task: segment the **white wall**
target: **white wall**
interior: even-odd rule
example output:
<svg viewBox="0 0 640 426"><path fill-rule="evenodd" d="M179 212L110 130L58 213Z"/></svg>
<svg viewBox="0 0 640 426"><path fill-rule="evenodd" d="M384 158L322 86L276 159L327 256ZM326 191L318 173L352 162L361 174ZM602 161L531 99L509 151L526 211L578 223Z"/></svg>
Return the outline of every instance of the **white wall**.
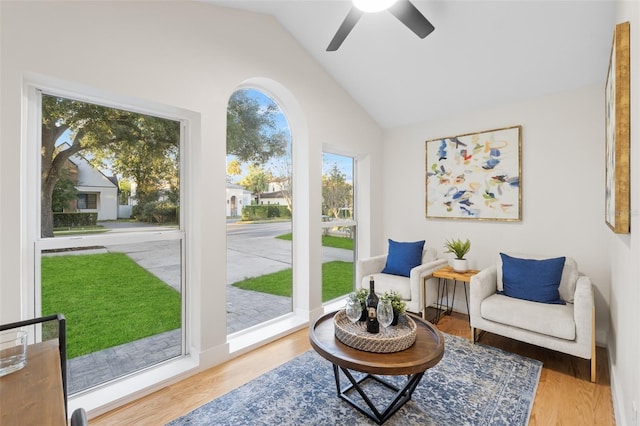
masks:
<svg viewBox="0 0 640 426"><path fill-rule="evenodd" d="M597 340L603 345L608 327L609 281L609 265L608 244L610 233L604 221L604 87L598 86L471 113L386 131L384 138L384 238L403 240L424 239L444 256L444 240L452 238L470 238L472 246L468 257L471 268L480 269L492 264L500 251L512 251L536 254L563 255L575 258L581 270L591 278L596 287ZM522 124L522 222L425 219L425 140L505 127ZM460 288L456 298L456 310L466 312L463 292Z"/></svg>
<svg viewBox="0 0 640 426"><path fill-rule="evenodd" d="M633 405L640 411L640 329L639 325L640 291L640 215L640 106L640 45L640 2L619 1L616 23L630 21L631 41L631 233L624 235L609 234L607 244L609 248L608 257L611 267L610 319L611 325L607 340L610 358L612 390L614 397L617 425L640 425L639 413L634 412Z"/></svg>
<svg viewBox="0 0 640 426"><path fill-rule="evenodd" d="M23 318L23 290L31 267L26 260L33 249L27 245L24 198L37 189L25 186L26 159L22 154L25 150L23 89L24 79L33 74L90 88L92 92L172 106L192 112L190 135L186 146L188 166L186 172L187 192L192 195L185 211L189 221L187 240L190 257L187 262L191 301L189 321L193 351L202 353L201 362L218 362L227 357L225 303L226 249L225 201L226 109L229 96L241 84L260 85L273 95L287 116L292 128L294 168L298 198L294 220L296 280L311 288L295 295L303 310L317 312L321 305L320 267L321 263L320 229L322 148L328 144L356 156L364 164L358 171L360 215L364 218L359 228L363 237L358 246L369 252L369 240L380 240L381 216L378 209L371 209L380 203L381 176L370 172L381 168L381 129L313 60L271 17L199 3L180 2L1 2L1 41L0 168L2 221L0 225L0 322L7 322Z"/></svg>

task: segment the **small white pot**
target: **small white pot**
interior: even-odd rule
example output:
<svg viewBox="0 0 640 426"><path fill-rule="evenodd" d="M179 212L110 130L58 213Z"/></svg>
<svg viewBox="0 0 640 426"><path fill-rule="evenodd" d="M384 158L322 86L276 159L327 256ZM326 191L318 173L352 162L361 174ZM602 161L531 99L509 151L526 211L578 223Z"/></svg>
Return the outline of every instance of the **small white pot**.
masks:
<svg viewBox="0 0 640 426"><path fill-rule="evenodd" d="M455 272L465 272L469 269L467 259L453 259L452 262L452 266Z"/></svg>

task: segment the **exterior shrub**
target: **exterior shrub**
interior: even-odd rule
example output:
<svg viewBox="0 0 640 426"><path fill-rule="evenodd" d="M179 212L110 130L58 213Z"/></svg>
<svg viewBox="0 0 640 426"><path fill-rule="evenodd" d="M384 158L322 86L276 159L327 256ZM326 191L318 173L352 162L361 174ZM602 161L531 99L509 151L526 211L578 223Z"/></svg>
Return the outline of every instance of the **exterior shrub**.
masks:
<svg viewBox="0 0 640 426"><path fill-rule="evenodd" d="M67 212L61 213L54 212L53 215L54 228L67 228L89 226L96 226L98 214L97 212Z"/></svg>
<svg viewBox="0 0 640 426"><path fill-rule="evenodd" d="M287 206L279 205L252 205L242 207L242 221L263 220L277 218L291 218L291 212Z"/></svg>
<svg viewBox="0 0 640 426"><path fill-rule="evenodd" d="M177 221L178 208L175 204L168 202L160 202L155 201L146 203L142 206L135 209L135 218L140 221L145 221L149 223L155 222L158 223L172 223Z"/></svg>

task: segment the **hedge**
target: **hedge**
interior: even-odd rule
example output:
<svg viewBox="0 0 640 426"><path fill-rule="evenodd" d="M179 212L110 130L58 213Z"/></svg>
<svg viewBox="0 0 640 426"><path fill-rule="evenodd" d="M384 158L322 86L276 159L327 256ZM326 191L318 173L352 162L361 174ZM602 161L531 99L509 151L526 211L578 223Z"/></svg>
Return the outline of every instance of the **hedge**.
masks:
<svg viewBox="0 0 640 426"><path fill-rule="evenodd" d="M59 213L53 212L53 218L54 228L66 228L88 226L96 226L97 222L98 212L85 212Z"/></svg>
<svg viewBox="0 0 640 426"><path fill-rule="evenodd" d="M275 218L291 218L291 212L287 206L279 205L252 205L242 207L242 220L246 221L255 220L261 220Z"/></svg>

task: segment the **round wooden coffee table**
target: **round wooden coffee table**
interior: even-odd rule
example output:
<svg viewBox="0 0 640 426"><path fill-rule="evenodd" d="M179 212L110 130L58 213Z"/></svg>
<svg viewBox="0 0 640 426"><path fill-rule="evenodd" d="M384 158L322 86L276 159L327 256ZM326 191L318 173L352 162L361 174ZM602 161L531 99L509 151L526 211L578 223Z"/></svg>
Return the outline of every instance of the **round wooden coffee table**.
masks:
<svg viewBox="0 0 640 426"><path fill-rule="evenodd" d="M310 342L313 348L324 358L330 361L333 365L338 396L375 421L379 424L383 423L389 418L405 403L410 399L425 371L438 363L444 355L444 339L441 333L430 323L414 315L410 315L417 327L416 342L410 347L402 351L389 353L376 353L363 351L352 348L344 344L335 337L334 323L333 318L336 312L332 312L324 315L317 320L310 329ZM360 384L369 379L374 380L396 392L390 403L383 410L378 410L371 400L365 394ZM409 376L406 385L401 389L378 376ZM366 403L367 407L362 406L354 401L348 394L353 388ZM343 372L351 384L341 388L339 370ZM367 373L361 379L355 380L349 370Z"/></svg>

